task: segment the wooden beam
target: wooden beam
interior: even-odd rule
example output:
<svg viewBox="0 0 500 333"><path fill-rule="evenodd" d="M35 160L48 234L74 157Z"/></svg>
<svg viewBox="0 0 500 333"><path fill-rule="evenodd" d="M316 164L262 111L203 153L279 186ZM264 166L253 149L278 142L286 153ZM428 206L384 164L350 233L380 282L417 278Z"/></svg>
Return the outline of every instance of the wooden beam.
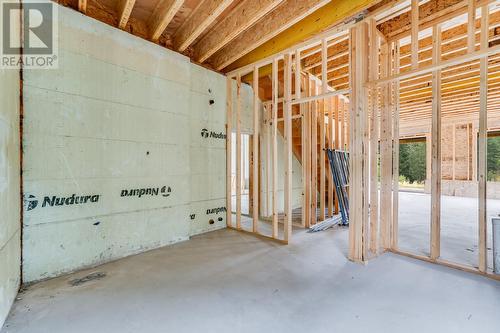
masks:
<svg viewBox="0 0 500 333"><path fill-rule="evenodd" d="M195 58L198 62L203 63L211 56L226 45L244 31L252 26L263 17L285 0L245 0L234 9L213 28L210 33L197 42L195 46Z"/></svg>
<svg viewBox="0 0 500 333"><path fill-rule="evenodd" d="M151 40L155 42L158 41L161 35L164 31L184 2L184 0L161 0L158 4L152 14L149 25L150 29Z"/></svg>
<svg viewBox="0 0 500 333"><path fill-rule="evenodd" d="M183 52L216 20L218 16L232 4L234 0L205 0L200 2L187 19L183 23L174 35L173 40L174 49L178 50L179 52Z"/></svg>
<svg viewBox="0 0 500 333"><path fill-rule="evenodd" d="M468 4L467 31L467 36L468 52L470 53L474 51L475 49L475 32L476 10L476 0L468 0Z"/></svg>
<svg viewBox="0 0 500 333"><path fill-rule="evenodd" d="M226 223L227 227L232 227L232 116L233 112L232 87L232 83L233 79L227 76L226 83L226 108L227 112L226 129Z"/></svg>
<svg viewBox="0 0 500 333"><path fill-rule="evenodd" d="M210 62L217 70L222 70L241 57L253 50L291 26L300 21L319 8L327 4L329 0L286 0L281 6L265 16L257 23L239 35L224 48L222 49L213 56Z"/></svg>
<svg viewBox="0 0 500 333"><path fill-rule="evenodd" d="M126 26L131 14L133 8L135 4L136 0L119 0L118 3L118 8L119 20L118 27L121 29L125 29Z"/></svg>
<svg viewBox="0 0 500 333"><path fill-rule="evenodd" d="M440 237L441 225L440 221L441 209L441 73L439 69L432 72L432 116L431 139L432 143L431 160L431 224L430 247L430 258L436 260L440 255ZM440 62L441 52L441 27L438 25L433 28L433 63L436 64Z"/></svg>
<svg viewBox="0 0 500 333"><path fill-rule="evenodd" d="M83 13L86 14L87 8L87 0L78 0L78 10Z"/></svg>
<svg viewBox="0 0 500 333"><path fill-rule="evenodd" d="M228 71L247 65L282 51L336 24L340 23L381 1L379 0L336 0L332 1L312 0L288 0L277 10L268 15L257 24L242 34L225 48L213 61L217 68L224 68Z"/></svg>
<svg viewBox="0 0 500 333"><path fill-rule="evenodd" d="M488 94L488 57L480 59L480 99L479 122L478 151L478 199L479 203L478 210L479 238L478 237L479 259L479 271L486 272L487 266L487 178L487 122ZM487 5L481 8L481 24L480 47L482 51L488 49L488 18L489 14Z"/></svg>
<svg viewBox="0 0 500 333"><path fill-rule="evenodd" d="M252 198L253 196L253 232L258 232L259 217L259 213L260 199L259 201L260 185L259 179L257 176L259 172L260 159L259 144L259 130L260 126L259 117L260 110L259 91L259 84L258 67L254 67L253 92L253 125L254 129L253 134L253 170L254 180Z"/></svg>

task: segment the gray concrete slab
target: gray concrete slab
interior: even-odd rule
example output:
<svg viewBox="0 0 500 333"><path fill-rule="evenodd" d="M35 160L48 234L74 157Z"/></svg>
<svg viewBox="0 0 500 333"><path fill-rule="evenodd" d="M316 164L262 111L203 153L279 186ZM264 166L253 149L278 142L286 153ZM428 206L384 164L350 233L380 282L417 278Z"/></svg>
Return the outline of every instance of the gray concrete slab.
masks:
<svg viewBox="0 0 500 333"><path fill-rule="evenodd" d="M457 263L478 267L478 202L477 198L450 196L441 196L441 258ZM430 194L420 193L399 192L399 248L415 253L428 255L430 251L429 247L430 241L430 205L431 201ZM488 266L492 270L491 227L491 217L500 215L500 200L488 199L487 203L488 227Z"/></svg>
<svg viewBox="0 0 500 333"><path fill-rule="evenodd" d="M189 241L120 260L89 270L39 283L20 294L2 332L269 332L455 332L498 332L500 325L500 282L483 277L391 254L385 254L364 265L349 262L345 256L347 249L347 229L337 228L311 234L302 230L294 231L294 244L285 246L236 231L224 229L195 237ZM86 282L74 280L98 272L106 275L94 274L95 279Z"/></svg>

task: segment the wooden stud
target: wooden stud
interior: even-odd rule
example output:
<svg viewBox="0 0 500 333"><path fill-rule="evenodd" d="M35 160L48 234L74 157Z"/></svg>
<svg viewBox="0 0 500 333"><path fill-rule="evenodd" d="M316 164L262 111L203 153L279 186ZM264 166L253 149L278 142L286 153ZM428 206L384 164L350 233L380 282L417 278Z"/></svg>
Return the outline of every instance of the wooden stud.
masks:
<svg viewBox="0 0 500 333"><path fill-rule="evenodd" d="M487 266L487 178L487 118L488 96L488 58L484 57L480 59L480 100L479 123L478 156L478 198L479 202L478 213L479 235L479 271L486 272ZM488 49L488 32L489 18L488 6L486 5L481 7L481 24L480 47L482 51Z"/></svg>
<svg viewBox="0 0 500 333"><path fill-rule="evenodd" d="M227 227L232 227L232 124L233 103L232 98L232 83L233 79L231 77L227 77L226 82L226 102L227 116L226 133L226 223Z"/></svg>
<svg viewBox="0 0 500 333"><path fill-rule="evenodd" d="M278 111L278 59L273 60L272 77L272 102L273 100L272 109L272 169L272 237L277 239L278 235L278 212L277 201L278 179L278 160L277 141L278 129L277 125Z"/></svg>
<svg viewBox="0 0 500 333"><path fill-rule="evenodd" d="M292 96L292 58L291 54L286 54L284 60L284 101L283 114L284 122L285 154L284 158L285 164L285 179L284 183L285 187L284 200L284 239L288 244L291 240L292 232L292 190L293 192L292 183L292 143L293 139L292 134L292 106L291 102Z"/></svg>
<svg viewBox="0 0 500 333"><path fill-rule="evenodd" d="M265 160L266 166L266 217L272 217L272 211L271 207L272 201L272 151L271 135L272 131L272 105L266 107L265 111L266 119L266 127L265 125L266 133L265 131L266 137L266 162Z"/></svg>
<svg viewBox="0 0 500 333"><path fill-rule="evenodd" d="M305 201L304 199L305 219L305 227L309 229L311 222L311 104L309 101L304 107L304 129L305 134L302 141L302 145L304 146L304 153L305 151L304 160L305 170L304 191ZM310 89L311 81L307 75L305 82L305 94L310 96Z"/></svg>
<svg viewBox="0 0 500 333"><path fill-rule="evenodd" d="M378 160L379 156L378 152L379 140L378 103L377 104L378 91L378 87L371 88L371 103L370 126L370 251L376 254L378 251L379 242L378 241L378 214L379 199L378 176ZM375 20L371 20L370 23L370 80L375 80L378 78L379 66L379 38L376 31L377 29Z"/></svg>
<svg viewBox="0 0 500 333"><path fill-rule="evenodd" d="M336 140L333 136L338 135L338 131L335 128L335 124L338 124L338 119L334 119L334 112L336 113L336 117L338 117L338 112L336 108L338 96L327 99L327 103L329 103L328 116L328 149L335 149L334 144L337 142L338 138ZM331 170L330 165L327 157L327 164L326 168L328 183L328 216L333 218L334 212L334 192L333 179Z"/></svg>
<svg viewBox="0 0 500 333"><path fill-rule="evenodd" d="M430 255L431 259L437 259L440 255L440 237L441 225L440 221L441 207L441 74L440 70L435 70L432 75L432 121L431 138L432 142L431 181L431 226ZM433 63L439 63L441 55L441 27L438 25L433 28Z"/></svg>
<svg viewBox="0 0 500 333"><path fill-rule="evenodd" d="M311 102L312 107L311 112L311 223L312 225L316 224L317 220L317 208L318 194L317 190L318 186L318 156L317 152L318 136L318 101ZM312 95L318 95L318 88L316 82L313 80L311 80Z"/></svg>
<svg viewBox="0 0 500 333"><path fill-rule="evenodd" d="M320 211L319 218L321 221L325 221L325 210L326 206L325 204L326 180L325 169L326 163L325 156L325 135L326 137L325 128L325 114L327 114L327 108L329 104L326 99L319 102L319 139L320 141L319 164L320 162L319 169L320 184L319 193Z"/></svg>
<svg viewBox="0 0 500 333"><path fill-rule="evenodd" d="M394 112L393 117L393 186L393 209L392 216L391 239L391 249L396 250L398 249L399 229L398 223L399 205L399 117L400 109L399 94L400 96L399 87L399 81L395 81L393 91L393 108ZM399 71L400 63L400 53L399 40L394 43L394 66L393 70L396 75Z"/></svg>
<svg viewBox="0 0 500 333"><path fill-rule="evenodd" d="M259 69L256 65L254 69L253 82L253 125L254 129L253 136L253 171L254 179L257 181L254 183L252 196L254 205L253 206L253 232L258 232L259 213L260 199L259 201L260 184L257 177L259 170L259 163L260 159L259 148L259 125L260 127L259 116L260 111L259 104L259 78L258 73Z"/></svg>
<svg viewBox="0 0 500 333"><path fill-rule="evenodd" d="M392 117L390 105L390 84L384 84L381 89L380 124L380 244L383 249L389 249L391 245L390 239L391 235L392 215L392 137L392 128L391 123ZM390 61L389 46L386 42L382 44L381 59L381 73L382 77L390 75Z"/></svg>
<svg viewBox="0 0 500 333"><path fill-rule="evenodd" d="M241 92L241 76L237 74L237 85L236 118L236 228L241 230L241 217L242 207L241 202L242 186L242 146L241 123L241 109L242 105Z"/></svg>
<svg viewBox="0 0 500 333"><path fill-rule="evenodd" d="M454 122L452 125L452 143L451 141L452 149L452 180L456 180L456 125Z"/></svg>
<svg viewBox="0 0 500 333"><path fill-rule="evenodd" d="M332 99L333 103L332 107L334 112L333 116L335 120L331 123L334 127L334 134L335 136L333 144L330 148L333 149L344 149L341 144L340 138L342 134L340 126L343 124L343 119L341 122L341 117L343 117L343 113L340 112L341 100L339 96L337 96ZM335 207L334 214L339 214L339 204L337 195L335 190L333 190L334 185L333 182L333 176L331 180L332 184L332 189L333 193L332 196L332 200L335 200ZM329 173L331 176L331 169Z"/></svg>
<svg viewBox="0 0 500 333"><path fill-rule="evenodd" d="M320 219L322 222L325 218L325 193L326 189L325 185L325 162L326 164L325 155L325 117L329 104L326 99L320 100L320 109L319 113L320 117L319 127L320 150L319 158L320 164L320 188L319 192L320 206ZM322 94L326 94L328 91L327 68L327 42L325 38L322 41L322 82Z"/></svg>

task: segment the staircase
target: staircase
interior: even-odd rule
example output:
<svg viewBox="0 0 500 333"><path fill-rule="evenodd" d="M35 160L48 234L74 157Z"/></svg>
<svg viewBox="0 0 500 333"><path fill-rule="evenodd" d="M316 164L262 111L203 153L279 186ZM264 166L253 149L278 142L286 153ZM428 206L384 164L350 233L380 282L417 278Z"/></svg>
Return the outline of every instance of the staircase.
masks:
<svg viewBox="0 0 500 333"><path fill-rule="evenodd" d="M302 105L294 105L292 109L292 152L302 166L302 178L306 180L303 189L303 203L304 211L300 209L300 215L295 210L293 216L301 216L301 222L304 227L308 227L338 213L338 206L335 201L334 188L327 154L322 152L326 148L335 148L339 149L346 140L341 140L342 136L346 132L341 130L343 124L345 129L345 122L340 121L346 113L346 103L337 96L326 99L326 103L322 101L309 102ZM310 88L300 92L303 97L321 91L321 81L309 74L303 76L303 87ZM284 121L278 121L278 134L284 137ZM282 103L278 103L278 119L283 118ZM336 137L334 130L335 125L339 132ZM304 133L309 140L303 140ZM324 182L324 191L320 190ZM335 114L340 119L335 121ZM337 136L338 143L334 141ZM324 169L320 168L322 162ZM307 155L311 158L306 159Z"/></svg>

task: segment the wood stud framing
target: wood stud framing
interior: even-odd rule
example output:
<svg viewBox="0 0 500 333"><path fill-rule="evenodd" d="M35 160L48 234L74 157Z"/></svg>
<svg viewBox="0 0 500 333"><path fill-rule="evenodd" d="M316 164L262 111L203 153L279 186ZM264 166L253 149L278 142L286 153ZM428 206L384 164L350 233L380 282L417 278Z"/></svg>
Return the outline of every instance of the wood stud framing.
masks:
<svg viewBox="0 0 500 333"><path fill-rule="evenodd" d="M253 168L252 172L254 176L254 180L257 179L257 183L261 183L258 181L259 167L259 162L258 164L260 154L259 149L259 130L260 126L259 115L260 111L259 106L259 83L258 68L256 67L254 68L253 83L253 126L254 130L253 135ZM253 209L252 213L253 219L253 225L252 230L255 234L258 232L259 214L259 192L260 188L258 184L256 186L254 183L252 196L253 198Z"/></svg>
<svg viewBox="0 0 500 333"><path fill-rule="evenodd" d="M431 259L437 259L440 255L441 205L441 163L442 159L441 154L441 72L438 68L432 74L432 121L431 140L432 144L431 149L431 224L430 255ZM441 59L441 28L437 24L433 29L433 63L438 64Z"/></svg>
<svg viewBox="0 0 500 333"><path fill-rule="evenodd" d="M271 139L265 163L271 163L272 183L266 191L272 191L272 214L273 238L278 238L277 179L277 148L278 122L283 121L285 183L284 194L284 225L283 242L290 243L292 226L291 209L291 168L293 140L292 124L296 119L300 120L300 160L302 167L302 225L307 228L337 211L330 173L324 152L325 147L350 151L349 201L350 205L349 258L354 261L367 261L370 255L378 255L380 250L418 257L400 250L398 242L399 186L399 149L401 105L409 92L427 89L432 96L432 103L428 107L431 114L428 157L430 172L431 207L430 228L430 254L421 259L454 267L461 267L459 263L451 264L440 258L441 228L441 124L443 111L449 109L449 85L455 81L465 86L470 83L468 77L462 80L461 74L479 73L471 82L479 84L479 94L471 101L466 89L456 102L458 106L479 101L479 126L467 123L467 143L478 132L479 144L466 154L478 154L478 163L473 158L467 169L468 179L478 178L478 202L479 249L478 268L468 266L465 270L489 275L487 264L486 166L487 112L492 104L500 106L497 99L490 99L489 90L498 89L495 76L489 72L489 66L496 66L500 51L498 43L489 43L492 29L489 12L488 1L465 0L468 6L458 4L440 16L432 12L432 20L425 16L429 6L427 1L411 0L408 28L386 38L379 30L378 22L371 16L349 27L348 36L337 31L322 35L309 44L305 43L255 64L254 77L258 76L258 68L272 64L272 100L263 102L265 119L270 120ZM460 35L454 39L440 26L445 22L466 13L469 18L468 24L460 25ZM339 72L331 67L339 59L347 56L349 60L348 73ZM230 73L232 79L248 74L248 65ZM345 79L347 73L349 85L334 85L340 75ZM337 43L343 43L344 51L338 51ZM476 32L479 26L480 30L478 49ZM480 9L480 21L476 19L476 9ZM308 59L314 54L320 54L314 61ZM416 94L415 108L421 107ZM428 86L429 81L433 84L429 87L418 88L420 84ZM424 29L432 29L432 38ZM254 82L254 90L258 90L259 84ZM281 90L284 96L277 96ZM228 109L228 122L231 116Z"/></svg>
<svg viewBox="0 0 500 333"><path fill-rule="evenodd" d="M488 57L482 57L480 60L480 99L479 122L478 156L478 193L479 205L478 209L479 239L479 271L485 272L487 267L487 253L486 249L487 245L487 190L486 188L487 184L486 180L487 170L486 160L487 156L487 117L488 95ZM488 47L488 18L489 14L487 5L481 8L481 24L480 49L484 52Z"/></svg>

